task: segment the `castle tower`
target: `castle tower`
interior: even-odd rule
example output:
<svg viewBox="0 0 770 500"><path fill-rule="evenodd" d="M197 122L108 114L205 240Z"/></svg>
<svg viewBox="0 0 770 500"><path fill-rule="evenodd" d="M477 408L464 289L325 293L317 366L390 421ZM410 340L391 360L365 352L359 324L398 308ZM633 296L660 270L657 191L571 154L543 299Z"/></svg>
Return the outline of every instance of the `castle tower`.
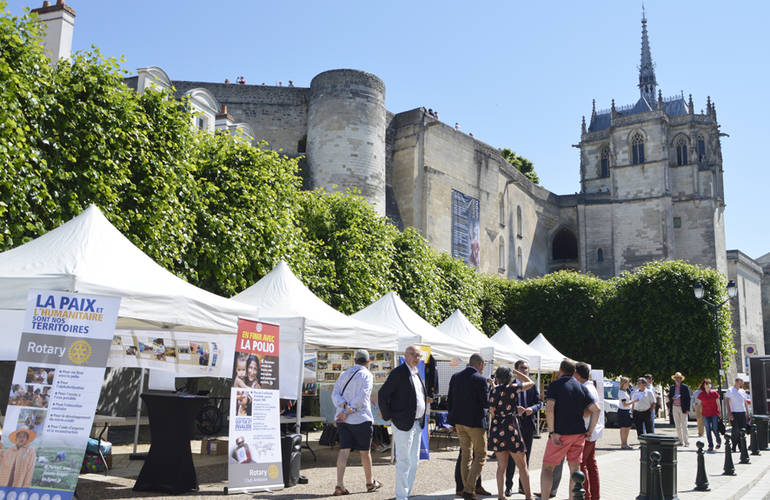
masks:
<svg viewBox="0 0 770 500"><path fill-rule="evenodd" d="M362 195L372 204L378 214L385 215L385 195L386 189L385 154L386 116L384 83L376 75L356 70L343 69L323 72L311 80L308 113L307 149L310 175L313 187L322 187L331 191L339 191L352 187L360 190Z"/></svg>
<svg viewBox="0 0 770 500"><path fill-rule="evenodd" d="M67 58L71 55L72 42L74 27L75 12L70 6L65 4L64 0L57 0L56 5L50 5L50 1L44 1L42 7L31 10L31 13L35 13L44 26L45 35L43 41L46 54L49 58L52 65L57 63L62 58Z"/></svg>
<svg viewBox="0 0 770 500"><path fill-rule="evenodd" d="M709 99L705 114L695 114L691 100L686 100L683 94L664 99L659 91L649 46L646 17L643 13L641 63L639 70L640 97L637 103L593 112L589 126L581 136L581 193L578 205L580 260L581 268L605 278L615 276L652 260L682 259L727 273L724 221L724 199L720 132L715 113Z"/></svg>

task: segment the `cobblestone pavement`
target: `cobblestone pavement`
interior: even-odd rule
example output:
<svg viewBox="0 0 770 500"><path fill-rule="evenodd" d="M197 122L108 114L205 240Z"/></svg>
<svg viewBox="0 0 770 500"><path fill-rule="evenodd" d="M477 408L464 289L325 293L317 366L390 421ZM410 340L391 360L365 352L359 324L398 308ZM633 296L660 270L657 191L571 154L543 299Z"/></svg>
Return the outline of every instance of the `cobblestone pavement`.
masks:
<svg viewBox="0 0 770 500"><path fill-rule="evenodd" d="M266 492L223 496L223 490L227 483L227 470L224 456L211 457L195 455L196 468L201 491L180 496L185 498L274 499L329 499L336 483L335 462L338 449L319 446L317 442L320 432L310 433L310 442L317 455L316 463L308 450L302 452L303 474L309 479L309 483L270 493ZM678 495L681 500L698 499L724 500L734 498L768 499L768 489L760 490L770 476L770 451L751 457L752 465L739 465L737 453L734 457L737 476L722 476L723 453L706 454L706 466L711 488L711 492L695 492L696 458L695 443L698 439L695 427L690 425L690 448L678 448ZM639 454L635 432L631 432L629 442L636 448L631 451L619 450L619 430L607 428L597 447L603 500L635 499L639 492ZM157 494L133 492L131 488L143 462L128 461L129 446L119 446L114 449L114 467L108 474L85 474L80 477L77 494L80 499L179 498ZM456 439L432 439L431 459L420 463L413 491L415 499L454 499L454 467L458 452ZM344 482L351 492L350 499L380 500L393 498L394 466L390 464L390 453L373 452L374 476L383 483L383 488L375 493L365 493L364 479L359 457L351 455ZM545 443L545 438L534 440L531 462L533 491L538 491L540 470ZM485 488L496 495L495 471L497 466L494 460L488 460L482 473ZM568 498L566 467L558 498ZM673 434L672 429L660 421L656 424L658 433ZM193 441L193 451L198 452L200 443ZM524 495L514 495L511 499L522 499Z"/></svg>

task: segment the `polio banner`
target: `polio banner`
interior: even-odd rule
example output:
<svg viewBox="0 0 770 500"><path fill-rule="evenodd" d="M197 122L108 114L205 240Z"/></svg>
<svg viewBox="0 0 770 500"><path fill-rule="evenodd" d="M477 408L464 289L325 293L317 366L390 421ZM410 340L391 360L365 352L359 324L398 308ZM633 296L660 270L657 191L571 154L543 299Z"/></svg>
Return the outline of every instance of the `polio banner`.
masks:
<svg viewBox="0 0 770 500"><path fill-rule="evenodd" d="M67 292L30 290L2 435L3 448L0 452L0 494L6 498L49 498L53 500L69 500L73 496L96 409L118 314L120 298L77 294Z"/></svg>
<svg viewBox="0 0 770 500"><path fill-rule="evenodd" d="M279 325L239 319L233 368L233 385L231 389L228 466L228 491L265 490L283 487L279 407Z"/></svg>

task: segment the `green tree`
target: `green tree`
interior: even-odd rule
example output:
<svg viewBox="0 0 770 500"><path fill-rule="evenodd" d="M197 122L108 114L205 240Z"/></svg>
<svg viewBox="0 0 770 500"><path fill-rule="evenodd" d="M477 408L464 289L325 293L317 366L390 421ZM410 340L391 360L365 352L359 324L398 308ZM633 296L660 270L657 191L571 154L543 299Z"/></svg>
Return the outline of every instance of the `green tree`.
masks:
<svg viewBox="0 0 770 500"><path fill-rule="evenodd" d="M715 379L717 374L716 339L713 323L713 313L693 296L692 285L696 282L704 283L706 299L717 304L727 298L725 279L718 271L689 264L682 261L653 262L613 280L613 286L604 308L603 320L604 366L613 373L625 373L635 375L650 372L659 380L666 380L676 371L680 371L693 381L709 376ZM718 312L719 338L724 363L727 367L734 352L729 304L725 304Z"/></svg>
<svg viewBox="0 0 770 500"><path fill-rule="evenodd" d="M589 361L600 367L605 368L604 360L598 356L602 339L601 307L608 287L607 282L592 276L572 271L559 271L539 278L512 283L507 299L508 309L507 323L527 343L541 333L561 352L576 359Z"/></svg>
<svg viewBox="0 0 770 500"><path fill-rule="evenodd" d="M480 304L483 292L480 276L474 269L458 259L454 258L447 254L441 252L436 259L439 281L439 309L438 316L441 322L452 314L455 309L460 309L469 320L478 328L482 329L482 314Z"/></svg>
<svg viewBox="0 0 770 500"><path fill-rule="evenodd" d="M438 324L446 318L441 316L440 297L440 279L436 263L437 253L430 248L427 242L415 229L409 227L397 234L393 241L393 256L391 264L391 287L409 307L431 324Z"/></svg>
<svg viewBox="0 0 770 500"><path fill-rule="evenodd" d="M534 164L525 157L517 155L515 152L508 148L504 148L500 150L500 152L504 159L522 173L531 181L535 184L539 184L540 182L539 178L534 169Z"/></svg>
<svg viewBox="0 0 770 500"><path fill-rule="evenodd" d="M193 282L210 291L227 296L240 292L264 276L282 259L295 264L303 254L302 234L297 222L301 181L297 174L297 160L285 157L274 151L253 147L241 139L227 134L204 134L197 135L192 151L194 166L193 172L194 183L200 194L194 224L195 243L190 249L185 260Z"/></svg>
<svg viewBox="0 0 770 500"><path fill-rule="evenodd" d="M45 188L41 178L32 172L46 166L46 161L41 157L39 149L31 144L44 134L40 118L51 104L50 93L51 80L49 62L38 41L41 35L38 23L29 16L12 17L6 8L6 1L0 4L0 250L8 249L28 241L31 237L42 233L50 227L44 220L34 216L36 208L41 202L40 192L45 198Z"/></svg>
<svg viewBox="0 0 770 500"><path fill-rule="evenodd" d="M370 204L362 197L351 191L331 193L318 189L302 193L298 221L303 233L309 254L308 269L302 273L304 282L320 297L329 304L346 314L351 314L367 306L389 291L391 287L390 273L393 241L398 231L383 217L377 216Z"/></svg>

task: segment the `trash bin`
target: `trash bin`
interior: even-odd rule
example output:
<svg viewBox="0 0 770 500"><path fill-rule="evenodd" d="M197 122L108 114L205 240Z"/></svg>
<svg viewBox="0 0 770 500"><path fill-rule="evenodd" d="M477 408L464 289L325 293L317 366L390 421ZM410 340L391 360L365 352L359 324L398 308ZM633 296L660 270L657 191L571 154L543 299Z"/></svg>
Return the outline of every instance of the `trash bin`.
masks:
<svg viewBox="0 0 770 500"><path fill-rule="evenodd" d="M282 464L283 466L283 476L285 487L296 485L299 480L300 472L301 447L302 439L301 434L284 434L281 438Z"/></svg>
<svg viewBox="0 0 770 500"><path fill-rule="evenodd" d="M752 419L756 422L757 426L758 446L759 450L767 450L770 439L770 416L766 415L752 415Z"/></svg>
<svg viewBox="0 0 770 500"><path fill-rule="evenodd" d="M640 493L635 500L678 500L677 493L677 447L678 437L659 434L643 434L639 437L640 445ZM662 481L663 499L660 498L660 486L655 492L653 488L656 484L656 480L650 467L650 454L654 451L658 451L661 455Z"/></svg>

